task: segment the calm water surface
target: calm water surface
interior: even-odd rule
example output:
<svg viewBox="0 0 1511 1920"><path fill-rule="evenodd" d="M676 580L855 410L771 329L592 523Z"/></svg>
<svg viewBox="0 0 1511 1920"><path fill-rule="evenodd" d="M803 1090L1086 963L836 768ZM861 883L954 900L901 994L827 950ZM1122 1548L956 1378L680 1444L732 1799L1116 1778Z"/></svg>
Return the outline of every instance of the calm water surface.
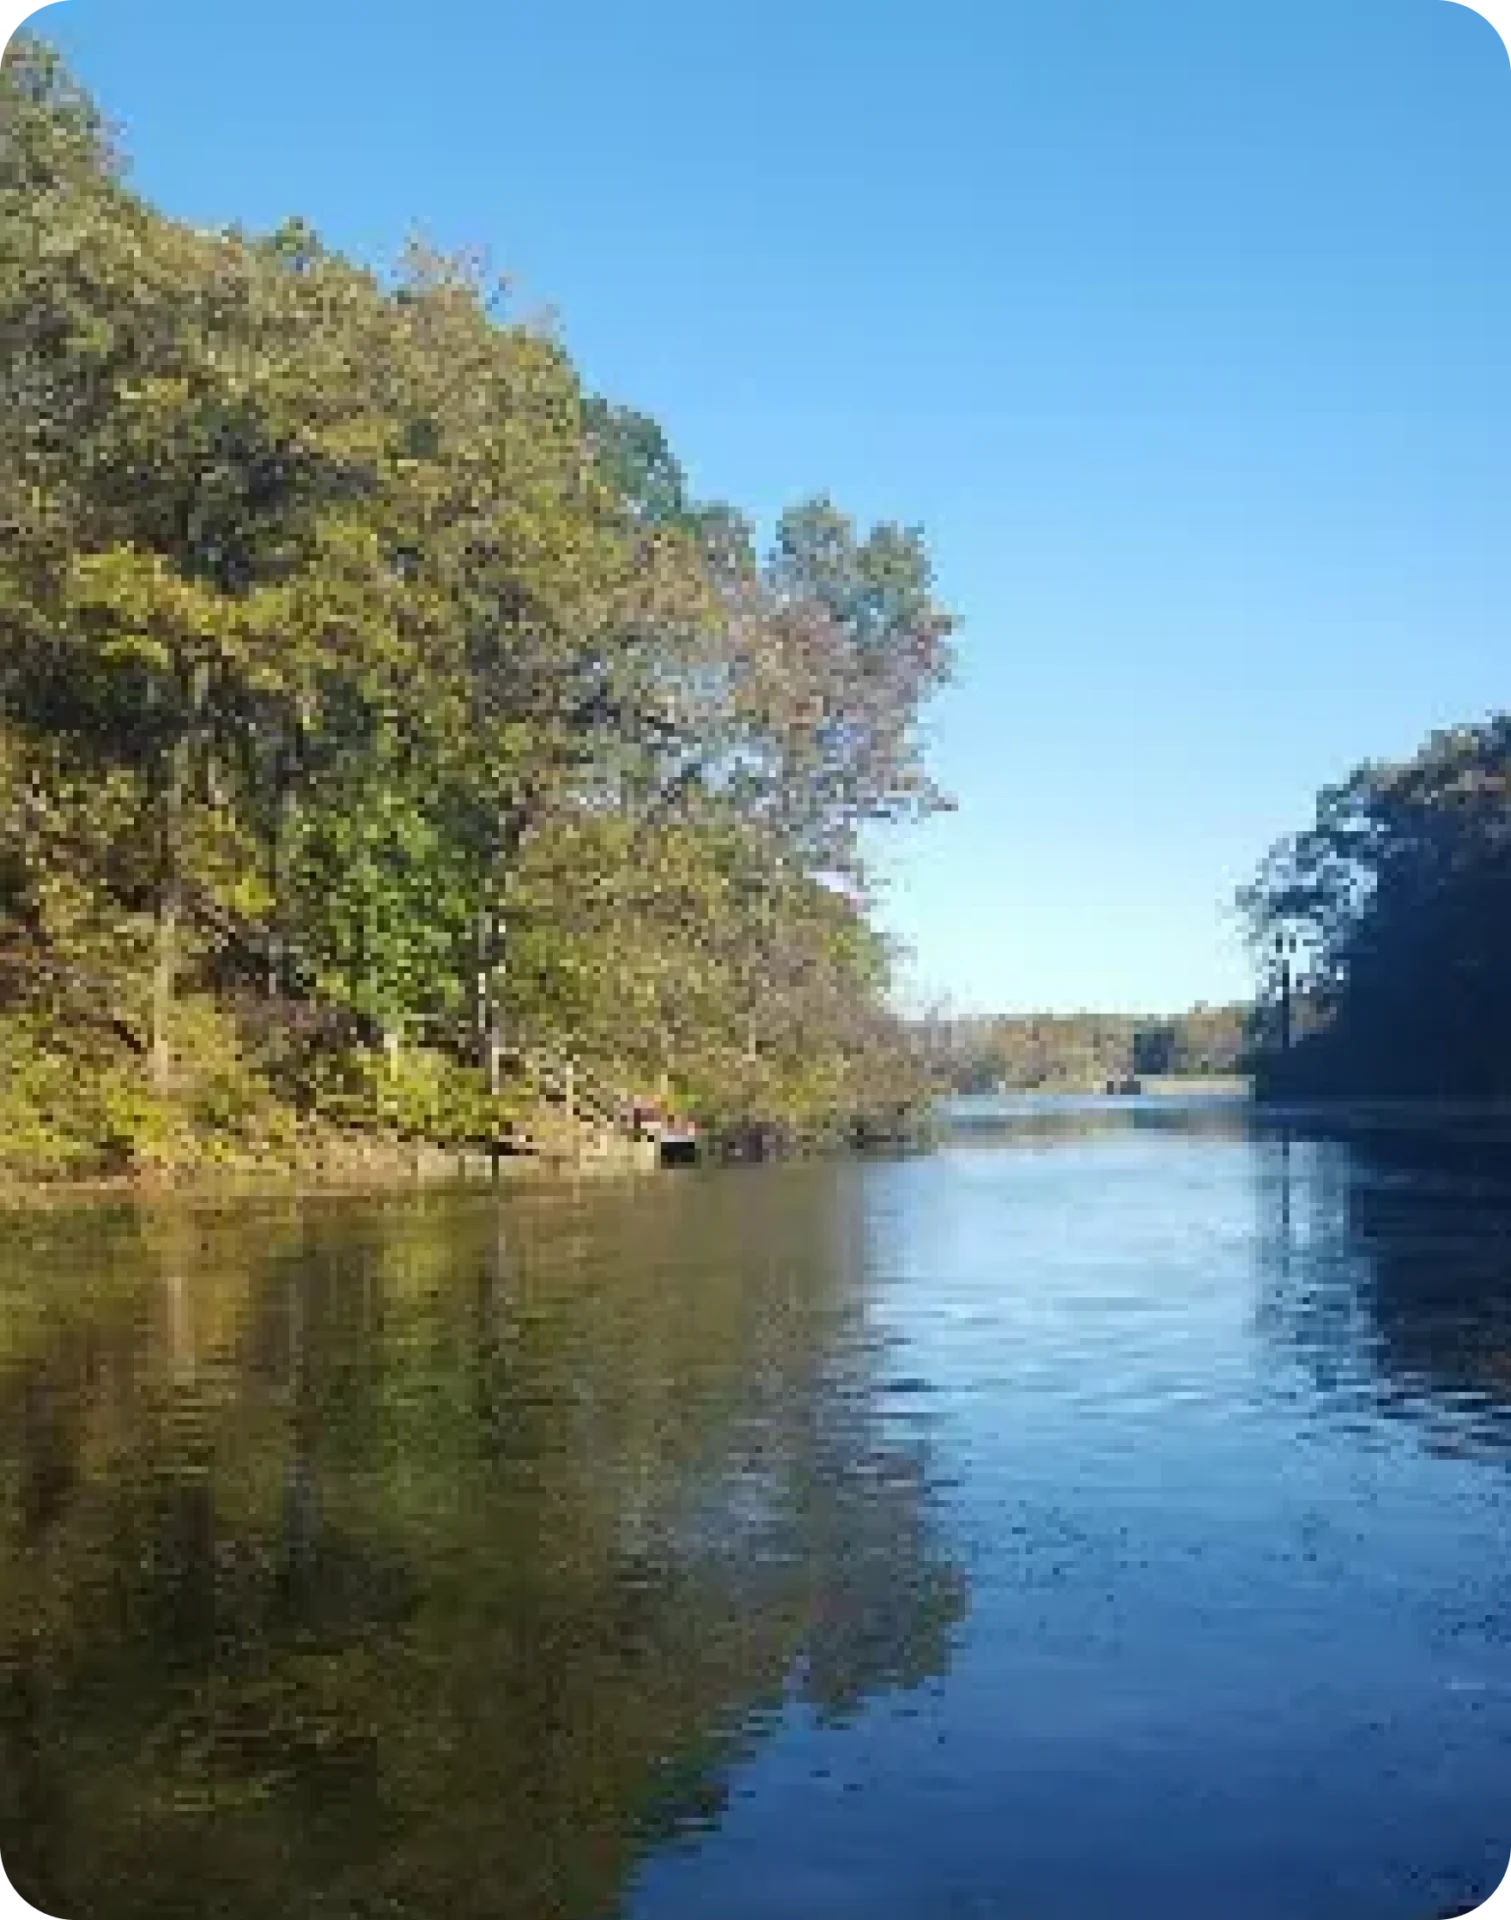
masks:
<svg viewBox="0 0 1511 1920"><path fill-rule="evenodd" d="M1256 1127L1239 1108L1033 1102L965 1109L935 1155L834 1165L740 1169L554 1191L69 1212L0 1222L0 1856L19 1893L63 1920L214 1914L680 1920L1223 1915L1229 1920L1428 1920L1489 1893L1511 1848L1511 1166L1448 1138Z"/></svg>

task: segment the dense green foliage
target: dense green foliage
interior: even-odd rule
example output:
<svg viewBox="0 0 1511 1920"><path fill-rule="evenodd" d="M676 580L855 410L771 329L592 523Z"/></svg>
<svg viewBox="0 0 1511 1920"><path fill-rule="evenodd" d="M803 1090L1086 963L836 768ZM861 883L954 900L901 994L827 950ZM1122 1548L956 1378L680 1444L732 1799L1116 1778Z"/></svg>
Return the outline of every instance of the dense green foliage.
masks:
<svg viewBox="0 0 1511 1920"><path fill-rule="evenodd" d="M810 1125L908 1098L919 1083L885 1003L887 952L866 916L861 831L940 804L920 760L917 717L950 661L920 534L887 524L862 533L822 498L784 514L768 552L733 508L695 501L657 424L587 392L557 341L511 318L477 268L415 247L388 280L332 253L298 220L265 237L196 231L149 208L124 185L96 111L41 42L13 41L0 81L0 520L0 1136L11 1164L37 1170L268 1151L314 1117L456 1138L494 1134L529 1094L509 1078L517 1044L569 1052L613 1088L651 1087L710 1117L755 1113Z"/></svg>
<svg viewBox="0 0 1511 1920"><path fill-rule="evenodd" d="M1484 1097L1511 1095L1511 1008L1504 989L1511 974L1511 716L1497 715L1482 723L1436 732L1406 763L1367 763L1319 796L1314 824L1274 847L1245 898L1257 951L1276 967L1276 935L1296 940L1302 1020L1293 1049L1267 1057L1261 1084L1275 1092Z"/></svg>
<svg viewBox="0 0 1511 1920"><path fill-rule="evenodd" d="M1170 1017L1105 1014L982 1016L930 1021L922 1035L922 1050L943 1082L962 1094L1006 1090L1087 1091L1142 1076L1222 1077L1244 1072L1250 1016L1246 1006L1200 1006Z"/></svg>

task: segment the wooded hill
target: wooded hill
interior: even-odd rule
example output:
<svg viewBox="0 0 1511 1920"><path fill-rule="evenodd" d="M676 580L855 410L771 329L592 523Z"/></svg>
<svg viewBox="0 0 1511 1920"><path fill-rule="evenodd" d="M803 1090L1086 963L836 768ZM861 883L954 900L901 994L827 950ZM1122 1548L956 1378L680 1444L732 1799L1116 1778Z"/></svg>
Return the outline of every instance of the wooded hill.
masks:
<svg viewBox="0 0 1511 1920"><path fill-rule="evenodd" d="M923 537L897 524L860 529L824 498L795 506L764 545L732 506L697 501L656 422L587 390L559 340L519 319L478 266L415 246L388 276L332 252L298 219L267 235L201 232L152 209L129 189L100 115L43 42L19 35L0 76L0 1163L25 1175L276 1157L330 1127L448 1140L489 1137L540 1112L539 1088L518 1070L520 1046L574 1059L606 1086L651 1091L711 1122L752 1115L820 1129L915 1096L923 1082L886 1000L889 954L868 916L860 831L941 805L920 758L917 718L948 670L950 620L935 601Z"/></svg>

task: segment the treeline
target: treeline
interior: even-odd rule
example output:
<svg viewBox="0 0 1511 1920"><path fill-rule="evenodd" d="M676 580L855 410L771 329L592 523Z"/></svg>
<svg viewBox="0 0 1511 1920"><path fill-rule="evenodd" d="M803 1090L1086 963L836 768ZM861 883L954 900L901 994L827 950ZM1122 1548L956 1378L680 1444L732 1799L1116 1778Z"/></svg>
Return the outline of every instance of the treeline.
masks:
<svg viewBox="0 0 1511 1920"><path fill-rule="evenodd" d="M1282 962L1297 974L1298 1029L1287 1051L1273 1018L1261 1067L1260 1090L1275 1093L1479 1098L1511 1096L1511 715L1499 713L1481 723L1434 732L1415 755L1401 763L1370 762L1319 795L1313 825L1273 847L1244 900L1257 953L1269 971L1271 1003L1275 1002Z"/></svg>
<svg viewBox="0 0 1511 1920"><path fill-rule="evenodd" d="M1252 1012L1247 1006L1198 1006L1172 1017L1085 1013L1070 1015L979 1016L929 1020L920 1029L920 1047L943 1083L959 1093L1023 1090L1089 1091L1141 1076L1224 1076L1245 1071Z"/></svg>
<svg viewBox="0 0 1511 1920"><path fill-rule="evenodd" d="M588 391L557 340L518 319L477 266L414 246L391 277L341 258L297 219L266 236L203 232L161 215L129 190L99 114L44 43L13 40L0 81L0 1156L42 1170L275 1148L308 1120L460 1138L495 1133L528 1097L511 1064L525 1041L712 1119L753 1114L813 1125L912 1097L922 1081L886 1003L888 952L867 916L860 831L941 805L919 757L918 713L949 670L949 630L919 532L887 523L863 531L823 498L784 514L767 549L731 506L698 501L655 422Z"/></svg>

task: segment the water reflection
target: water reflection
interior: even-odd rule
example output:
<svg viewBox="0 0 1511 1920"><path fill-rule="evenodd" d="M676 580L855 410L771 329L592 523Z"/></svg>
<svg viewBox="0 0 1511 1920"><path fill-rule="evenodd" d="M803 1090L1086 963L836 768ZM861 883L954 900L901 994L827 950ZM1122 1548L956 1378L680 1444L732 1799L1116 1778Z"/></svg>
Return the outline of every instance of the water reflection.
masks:
<svg viewBox="0 0 1511 1920"><path fill-rule="evenodd" d="M62 1916L268 1912L819 1920L1031 1913L1039 1920L1220 1912L1228 1919L1429 1920L1501 1878L1511 1706L1507 1347L1511 1176L1485 1143L1125 1099L994 1113L929 1156L702 1173L632 1189L67 1217L13 1224L0 1262L0 1850L27 1897Z"/></svg>
<svg viewBox="0 0 1511 1920"><path fill-rule="evenodd" d="M612 1913L647 1847L718 1816L732 1766L793 1699L839 1721L870 1696L944 1672L966 1597L937 1541L926 1441L893 1411L869 1317L853 1187L818 1169L571 1194L292 1205L13 1221L0 1255L0 1842L7 1873L27 1900L72 1920L193 1911L596 1915Z"/></svg>
<svg viewBox="0 0 1511 1920"><path fill-rule="evenodd" d="M1337 1121L1264 1128L1254 1147L1259 1208L1260 1323L1303 1362L1324 1409L1415 1421L1438 1446L1505 1446L1511 1442L1511 1152L1493 1142L1427 1129L1352 1125Z"/></svg>

